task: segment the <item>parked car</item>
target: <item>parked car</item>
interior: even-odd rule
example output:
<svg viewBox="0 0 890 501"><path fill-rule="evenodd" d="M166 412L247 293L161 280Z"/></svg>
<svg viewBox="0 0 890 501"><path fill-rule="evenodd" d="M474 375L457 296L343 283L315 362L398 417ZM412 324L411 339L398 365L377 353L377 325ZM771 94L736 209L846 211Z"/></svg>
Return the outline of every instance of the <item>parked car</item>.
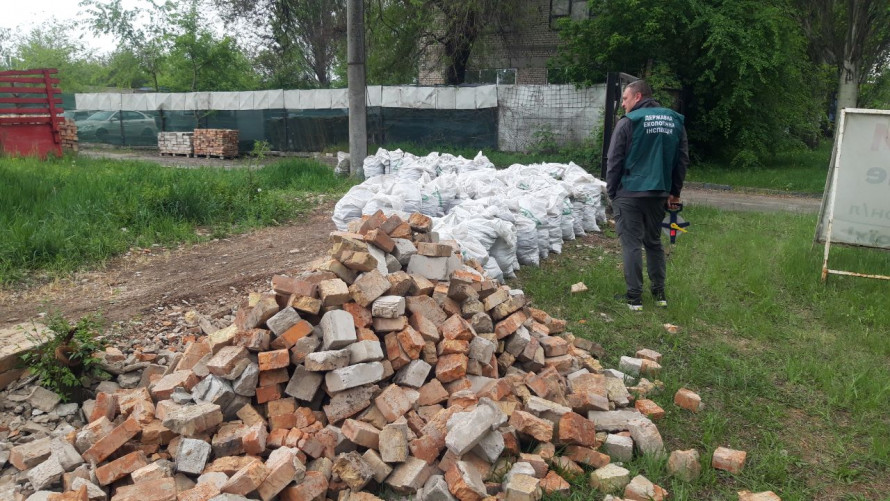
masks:
<svg viewBox="0 0 890 501"><path fill-rule="evenodd" d="M98 111L84 120L76 121L79 136L86 138L93 137L101 142L109 138L121 138L122 129L125 137L148 139L156 137L158 129L154 118L141 112L133 111Z"/></svg>

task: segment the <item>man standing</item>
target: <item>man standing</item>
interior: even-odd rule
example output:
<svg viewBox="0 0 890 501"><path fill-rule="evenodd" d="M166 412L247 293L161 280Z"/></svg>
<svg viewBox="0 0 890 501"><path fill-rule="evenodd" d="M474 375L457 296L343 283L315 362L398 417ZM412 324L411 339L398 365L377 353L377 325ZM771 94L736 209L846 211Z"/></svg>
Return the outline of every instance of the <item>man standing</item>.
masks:
<svg viewBox="0 0 890 501"><path fill-rule="evenodd" d="M617 124L611 138L607 162L607 191L611 200L618 235L622 246L626 293L622 298L631 310L642 311L643 278L642 273L642 247L646 249L648 275L655 305L667 307L665 291L666 264L661 238L661 223L665 214L665 207L676 209L680 203L680 195L689 161L686 131L683 125L684 117L670 109L663 107L652 98L652 89L644 80L637 80L627 85L622 95L622 106L627 114Z"/></svg>

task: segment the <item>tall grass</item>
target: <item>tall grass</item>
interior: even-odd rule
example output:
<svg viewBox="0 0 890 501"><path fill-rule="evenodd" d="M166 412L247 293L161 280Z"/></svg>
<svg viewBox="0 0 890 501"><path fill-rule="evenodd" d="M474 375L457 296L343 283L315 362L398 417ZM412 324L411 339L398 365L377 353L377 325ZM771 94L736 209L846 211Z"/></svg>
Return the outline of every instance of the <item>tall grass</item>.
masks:
<svg viewBox="0 0 890 501"><path fill-rule="evenodd" d="M624 288L619 252L613 233L603 244L567 243L561 257L521 270L517 284L542 308L569 320L570 331L601 343L607 350L604 366L617 367L619 358L645 347L664 353L662 375L666 390L652 398L665 409L668 416L657 424L669 450L696 448L702 453L703 477L690 485L667 476L661 464L641 457L626 466L670 490L675 500L736 499L736 490L774 491L784 499L884 499L890 487L890 354L890 310L887 306L887 283L883 281L831 276L825 284L820 282L822 247L811 245L816 216L725 212L692 206L687 215L693 226L674 248L668 262L668 310L656 309L648 297L644 298L644 312L635 315L612 298ZM890 275L890 254L883 251L834 247L831 256L832 268ZM748 451L748 461L738 477L710 469L710 456L718 445ZM674 392L684 386L701 394L706 410L695 415L672 405ZM570 284L583 280L590 289L586 294L567 295ZM670 334L662 327L666 322L680 326L680 334ZM586 493L572 498L592 499Z"/></svg>
<svg viewBox="0 0 890 501"><path fill-rule="evenodd" d="M195 231L199 227L209 230L211 236L220 236L260 226L280 223L294 219L313 205L315 193L340 193L351 187L352 181L336 178L329 168L310 160L284 160L259 169L173 169L146 162L126 162L72 156L46 161L23 158L0 158L0 284L20 279L27 273L39 270L54 272L72 270L84 265L99 262L135 246L195 241L201 238Z"/></svg>

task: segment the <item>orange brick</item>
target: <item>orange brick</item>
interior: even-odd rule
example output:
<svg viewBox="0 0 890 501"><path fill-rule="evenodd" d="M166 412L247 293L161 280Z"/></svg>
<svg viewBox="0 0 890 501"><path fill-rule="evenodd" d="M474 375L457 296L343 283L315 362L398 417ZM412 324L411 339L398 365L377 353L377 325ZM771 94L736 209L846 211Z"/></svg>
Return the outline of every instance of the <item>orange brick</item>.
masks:
<svg viewBox="0 0 890 501"><path fill-rule="evenodd" d="M171 477L165 477L159 479L147 481L127 486L118 487L113 497L114 501L175 501L177 494L177 488L175 479Z"/></svg>
<svg viewBox="0 0 890 501"><path fill-rule="evenodd" d="M440 356L458 353L468 355L470 343L466 340L448 339L443 339L438 345L438 355Z"/></svg>
<svg viewBox="0 0 890 501"><path fill-rule="evenodd" d="M564 452L564 456L578 463L581 463L596 468L600 468L608 464L611 460L609 456L593 449L575 445L569 445Z"/></svg>
<svg viewBox="0 0 890 501"><path fill-rule="evenodd" d="M404 352L399 342L397 333L389 333L384 336L384 344L386 351L387 358L391 363L393 370L398 370L407 365L411 362L411 358Z"/></svg>
<svg viewBox="0 0 890 501"><path fill-rule="evenodd" d="M378 228L371 230L364 234L364 240L389 253L394 249L395 243L391 237L385 232Z"/></svg>
<svg viewBox="0 0 890 501"><path fill-rule="evenodd" d="M213 482L204 482L197 485L193 488L180 492L177 497L177 501L206 501L220 494L219 488Z"/></svg>
<svg viewBox="0 0 890 501"><path fill-rule="evenodd" d="M697 414L701 408L701 397L697 394L685 388L681 388L676 392L674 399L674 403L678 406Z"/></svg>
<svg viewBox="0 0 890 501"><path fill-rule="evenodd" d="M258 355L259 367L260 371L265 371L288 367L290 363L290 356L287 349L281 349L259 353Z"/></svg>
<svg viewBox="0 0 890 501"><path fill-rule="evenodd" d="M282 501L311 501L323 497L328 489L328 480L322 472L314 471L307 471L303 480L299 485L295 486L287 487L278 494Z"/></svg>
<svg viewBox="0 0 890 501"><path fill-rule="evenodd" d="M92 422L104 416L109 420L113 420L116 414L117 403L115 395L110 393L100 392L96 396L94 409L87 421Z"/></svg>
<svg viewBox="0 0 890 501"><path fill-rule="evenodd" d="M449 395L438 379L434 379L423 385L419 390L418 405L423 406L432 405L446 401Z"/></svg>
<svg viewBox="0 0 890 501"><path fill-rule="evenodd" d="M262 461L256 459L239 470L224 484L220 490L224 493L238 494L244 496L253 491L261 484L267 474L267 469Z"/></svg>
<svg viewBox="0 0 890 501"><path fill-rule="evenodd" d="M87 461L94 461L98 463L102 462L140 432L142 427L132 416L112 430L109 434L102 438L81 455Z"/></svg>
<svg viewBox="0 0 890 501"><path fill-rule="evenodd" d="M370 340L371 341L379 342L380 341L374 331L368 328L356 328L357 342L366 341Z"/></svg>
<svg viewBox="0 0 890 501"><path fill-rule="evenodd" d="M718 447L713 453L712 462L712 467L716 469L724 470L734 474L740 473L744 466L746 459L747 452L722 447Z"/></svg>
<svg viewBox="0 0 890 501"><path fill-rule="evenodd" d="M397 333L397 338L402 349L409 358L413 360L418 359L425 344L423 337L415 330L409 326Z"/></svg>
<svg viewBox="0 0 890 501"><path fill-rule="evenodd" d="M503 320L502 320L495 325L495 333L498 339L502 339L514 333L527 319L526 314L521 310L512 314Z"/></svg>
<svg viewBox="0 0 890 501"><path fill-rule="evenodd" d="M402 388L395 384L392 384L382 391L374 400L375 405L388 422L392 423L405 414L412 407L412 403Z"/></svg>
<svg viewBox="0 0 890 501"><path fill-rule="evenodd" d="M101 486L105 486L128 475L134 471L147 465L148 463L146 456L142 451L137 451L126 455L96 469L96 478Z"/></svg>
<svg viewBox="0 0 890 501"><path fill-rule="evenodd" d="M266 371L261 371L259 375L259 386L269 386L278 383L285 383L289 381L290 377L287 368L282 368Z"/></svg>
<svg viewBox="0 0 890 501"><path fill-rule="evenodd" d="M466 375L469 360L467 356L462 354L450 354L439 357L436 367L436 377L442 382L446 383L458 380Z"/></svg>
<svg viewBox="0 0 890 501"><path fill-rule="evenodd" d="M264 453L266 449L268 436L268 432L265 426L261 423L257 423L249 428L242 437L243 447L245 452L250 455L258 456Z"/></svg>
<svg viewBox="0 0 890 501"><path fill-rule="evenodd" d="M510 417L509 422L516 430L532 437L541 442L548 442L552 440L553 434L553 425L552 423L524 411L517 410Z"/></svg>
<svg viewBox="0 0 890 501"><path fill-rule="evenodd" d="M640 399L635 402L635 408L642 413L654 421L662 419L665 415L665 411L653 401L648 399Z"/></svg>
<svg viewBox="0 0 890 501"><path fill-rule="evenodd" d="M284 346L280 346L289 349L299 340L313 332L313 326L305 320L300 320L280 336L274 341Z"/></svg>
<svg viewBox="0 0 890 501"><path fill-rule="evenodd" d="M86 485L82 485L78 490L74 491L74 490L63 493L52 493L47 496L47 501L89 501L89 498Z"/></svg>
<svg viewBox="0 0 890 501"><path fill-rule="evenodd" d="M440 327L442 335L445 339L456 339L468 341L472 341L473 333L469 324L460 315L451 315Z"/></svg>
<svg viewBox="0 0 890 501"><path fill-rule="evenodd" d="M429 435L424 435L416 439L412 440L409 444L411 455L432 464L436 461L445 445L444 438L440 441Z"/></svg>
<svg viewBox="0 0 890 501"><path fill-rule="evenodd" d="M588 419L574 412L568 412L563 414L559 421L558 432L559 441L564 444L580 445L595 448L597 447L596 430L594 423Z"/></svg>

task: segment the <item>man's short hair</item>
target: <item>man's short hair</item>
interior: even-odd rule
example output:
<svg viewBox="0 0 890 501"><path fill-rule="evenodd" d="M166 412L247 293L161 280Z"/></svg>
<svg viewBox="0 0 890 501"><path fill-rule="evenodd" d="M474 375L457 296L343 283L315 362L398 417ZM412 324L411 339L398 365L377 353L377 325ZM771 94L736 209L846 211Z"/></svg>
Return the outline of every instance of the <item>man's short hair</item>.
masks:
<svg viewBox="0 0 890 501"><path fill-rule="evenodd" d="M640 93L643 99L650 98L652 95L652 89L648 83L644 80L640 79L632 82L627 85L626 88L630 89L632 93Z"/></svg>

